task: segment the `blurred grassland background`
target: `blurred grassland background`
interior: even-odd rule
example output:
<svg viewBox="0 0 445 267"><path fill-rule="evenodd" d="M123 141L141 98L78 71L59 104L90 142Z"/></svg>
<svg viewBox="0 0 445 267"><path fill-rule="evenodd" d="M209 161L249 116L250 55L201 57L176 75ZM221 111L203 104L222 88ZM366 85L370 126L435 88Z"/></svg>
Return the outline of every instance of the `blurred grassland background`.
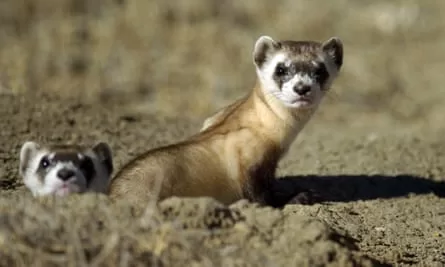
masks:
<svg viewBox="0 0 445 267"><path fill-rule="evenodd" d="M276 39L311 39L322 41L334 35L342 38L345 48L345 65L326 105L337 108L341 105L353 112L385 112L401 121L443 118L445 90L445 1L437 0L412 1L408 0L337 0L333 1L319 0L190 0L184 1L158 0L1 0L0 5L0 91L19 92L42 90L66 96L77 96L88 100L109 103L114 99L138 109L160 112L170 115L185 114L192 116L207 116L215 110L247 92L253 86L255 74L250 53L255 41L261 34L269 35Z"/></svg>

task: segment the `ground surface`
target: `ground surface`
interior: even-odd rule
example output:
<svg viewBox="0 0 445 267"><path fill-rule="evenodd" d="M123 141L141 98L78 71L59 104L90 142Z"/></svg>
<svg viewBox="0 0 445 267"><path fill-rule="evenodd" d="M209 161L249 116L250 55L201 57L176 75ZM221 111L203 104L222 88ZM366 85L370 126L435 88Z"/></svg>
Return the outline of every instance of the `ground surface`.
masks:
<svg viewBox="0 0 445 267"><path fill-rule="evenodd" d="M366 1L282 0L280 5L266 0L121 1L35 0L25 1L7 0L0 3L0 266L61 266L69 263L73 266L146 266L236 266L376 266L383 264L398 266L445 266L445 103L444 85L445 53L445 4L440 0L410 1ZM274 210L240 202L231 207L222 207L208 199L168 199L157 209L148 208L146 213L138 214L123 202L113 206L104 196L87 195L57 201L32 199L24 188L17 174L19 148L25 140L92 144L100 140L109 142L114 152L116 169L138 153L150 148L182 139L198 130L205 117L245 93L255 81L251 52L255 39L264 33L278 39L325 39L333 35L341 36L345 46L345 65L339 78L317 114L301 134L281 164L278 172L283 190L298 186L314 190L320 195L320 202L310 205L288 205L282 210Z"/></svg>
<svg viewBox="0 0 445 267"><path fill-rule="evenodd" d="M322 196L322 202L311 205L288 205L282 211L256 207L252 204L240 202L230 208L220 207L209 199L187 200L172 199L162 203L161 208L144 215L134 214L128 205L111 205L105 197L86 196L57 202L33 200L17 178L18 154L21 143L25 140L36 140L40 142L78 142L89 144L102 140L109 142L115 152L117 169L132 156L148 148L181 139L198 129L201 121L162 117L155 114L142 114L84 104L75 100L67 101L39 94L23 96L2 96L0 105L10 107L1 111L1 160L0 237L1 265L12 266L11 262L27 264L36 261L47 267L48 262L61 266L64 261L101 264L149 261L163 266L189 262L199 266L219 265L224 266L314 266L318 265L345 266L356 264L370 266L380 261L388 264L438 266L445 265L445 210L444 155L445 145L441 140L440 130L428 132L422 126L417 129L378 125L381 119L368 119L366 127L360 123L336 126L320 112L301 135L282 164L279 173L286 188L296 185L315 190Z"/></svg>

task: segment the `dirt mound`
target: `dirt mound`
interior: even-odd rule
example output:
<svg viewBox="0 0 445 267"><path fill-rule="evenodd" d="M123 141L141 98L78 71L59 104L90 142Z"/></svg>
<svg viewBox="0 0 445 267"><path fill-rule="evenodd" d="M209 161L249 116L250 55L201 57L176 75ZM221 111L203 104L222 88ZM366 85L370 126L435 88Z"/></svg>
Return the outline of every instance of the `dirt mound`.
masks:
<svg viewBox="0 0 445 267"><path fill-rule="evenodd" d="M248 266L374 266L378 264L357 252L353 241L330 230L324 223L310 217L285 214L277 210L256 207L252 204L240 202L230 207L225 207L207 198L197 199L184 199L172 198L160 203L159 208L149 209L138 215L127 205L110 203L103 195L88 194L80 197L75 196L64 200L48 198L37 201L28 196L18 195L0 199L0 266L62 266L66 264L78 266L85 266L87 262L93 266Z"/></svg>

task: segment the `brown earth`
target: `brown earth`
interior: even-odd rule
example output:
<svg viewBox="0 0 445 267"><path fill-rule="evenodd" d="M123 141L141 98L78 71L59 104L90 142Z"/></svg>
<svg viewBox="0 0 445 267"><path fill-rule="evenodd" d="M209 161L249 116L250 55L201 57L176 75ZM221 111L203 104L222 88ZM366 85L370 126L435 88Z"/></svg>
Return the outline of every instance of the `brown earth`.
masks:
<svg viewBox="0 0 445 267"><path fill-rule="evenodd" d="M383 264L398 266L445 266L445 126L443 118L445 111L444 77L445 63L445 3L439 0L411 1L326 1L322 0L284 1L279 6L273 1L203 1L135 1L7 0L0 5L0 266L87 266L188 266L376 266ZM282 210L263 208L242 201L230 207L224 207L208 199L170 199L140 215L125 203L113 205L103 196L87 195L57 200L32 198L17 175L19 149L24 140L92 144L100 140L109 142L114 152L116 169L138 153L150 148L182 139L198 130L205 116L243 94L253 85L254 73L250 57L253 43L260 34L267 34L276 38L321 40L333 35L341 36L345 44L345 65L340 78L314 118L301 134L280 166L281 190L302 187L315 191L321 198L313 205L288 205Z"/></svg>

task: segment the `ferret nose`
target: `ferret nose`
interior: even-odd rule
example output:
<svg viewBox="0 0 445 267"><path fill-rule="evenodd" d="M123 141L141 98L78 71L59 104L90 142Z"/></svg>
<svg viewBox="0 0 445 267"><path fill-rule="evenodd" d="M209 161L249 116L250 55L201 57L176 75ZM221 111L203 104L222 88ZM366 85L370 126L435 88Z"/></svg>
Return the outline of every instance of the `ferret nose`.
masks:
<svg viewBox="0 0 445 267"><path fill-rule="evenodd" d="M295 92L296 93L301 96L307 95L311 90L311 86L305 85L297 85L293 88Z"/></svg>
<svg viewBox="0 0 445 267"><path fill-rule="evenodd" d="M62 169L57 172L57 176L63 181L67 181L67 180L75 175L74 171L67 169Z"/></svg>

